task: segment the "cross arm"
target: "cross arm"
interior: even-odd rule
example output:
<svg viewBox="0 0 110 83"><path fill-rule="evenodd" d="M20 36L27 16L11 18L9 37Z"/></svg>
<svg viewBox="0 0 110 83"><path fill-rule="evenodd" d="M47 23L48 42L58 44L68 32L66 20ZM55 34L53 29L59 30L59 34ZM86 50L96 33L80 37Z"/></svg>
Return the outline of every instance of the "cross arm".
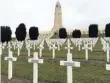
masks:
<svg viewBox="0 0 110 83"><path fill-rule="evenodd" d="M17 61L17 58L15 57L5 57L5 60L13 61Z"/></svg>
<svg viewBox="0 0 110 83"><path fill-rule="evenodd" d="M80 67L80 62L74 61L60 61L60 65L68 66L79 67Z"/></svg>

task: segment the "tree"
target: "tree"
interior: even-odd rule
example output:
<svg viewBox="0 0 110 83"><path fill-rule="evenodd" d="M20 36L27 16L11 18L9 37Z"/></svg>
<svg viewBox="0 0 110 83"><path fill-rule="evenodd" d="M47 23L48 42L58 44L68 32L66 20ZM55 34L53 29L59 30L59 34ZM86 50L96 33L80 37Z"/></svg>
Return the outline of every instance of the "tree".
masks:
<svg viewBox="0 0 110 83"><path fill-rule="evenodd" d="M98 25L96 24L91 24L89 27L89 37L98 37Z"/></svg>
<svg viewBox="0 0 110 83"><path fill-rule="evenodd" d="M105 37L110 37L110 23L108 24L106 24L105 31Z"/></svg>
<svg viewBox="0 0 110 83"><path fill-rule="evenodd" d="M9 42L11 39L12 32L9 26L2 26L0 27L1 29L1 42Z"/></svg>
<svg viewBox="0 0 110 83"><path fill-rule="evenodd" d="M29 32L29 36L31 40L37 40L39 35L39 32L38 27L30 27Z"/></svg>
<svg viewBox="0 0 110 83"><path fill-rule="evenodd" d="M15 34L18 41L24 41L26 37L26 28L24 23L21 23L16 29Z"/></svg>
<svg viewBox="0 0 110 83"><path fill-rule="evenodd" d="M60 28L59 31L59 38L67 38L67 33L65 28Z"/></svg>
<svg viewBox="0 0 110 83"><path fill-rule="evenodd" d="M11 40L12 31L11 31L10 27L7 26L5 27L6 31L6 40L7 42Z"/></svg>
<svg viewBox="0 0 110 83"><path fill-rule="evenodd" d="M81 31L79 30L73 30L72 35L73 38L80 38L81 36Z"/></svg>

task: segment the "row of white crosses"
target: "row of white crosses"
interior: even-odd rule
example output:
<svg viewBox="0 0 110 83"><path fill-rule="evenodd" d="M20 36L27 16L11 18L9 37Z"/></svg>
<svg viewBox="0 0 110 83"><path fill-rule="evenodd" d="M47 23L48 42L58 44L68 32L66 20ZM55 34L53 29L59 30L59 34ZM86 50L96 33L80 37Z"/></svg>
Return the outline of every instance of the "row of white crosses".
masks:
<svg viewBox="0 0 110 83"><path fill-rule="evenodd" d="M106 51L107 58L107 62L110 62L110 43L107 39L106 41L106 38L101 38L101 42L103 46L102 48L104 51L105 53ZM106 64L106 70L110 70L110 64Z"/></svg>
<svg viewBox="0 0 110 83"><path fill-rule="evenodd" d="M6 46L6 42L2 43L1 41L0 44L0 57L2 55L2 51L5 47Z"/></svg>
<svg viewBox="0 0 110 83"><path fill-rule="evenodd" d="M30 45L35 51L36 48L42 40L43 39L38 39L40 40L27 40L25 41L26 45L30 44Z"/></svg>
<svg viewBox="0 0 110 83"><path fill-rule="evenodd" d="M50 40L46 40L46 42L49 48L49 50L52 50L52 59L56 58L55 57L55 51L57 48L59 52L60 48L60 46L62 46L66 40L67 39L48 39ZM57 44L58 47L56 47Z"/></svg>
<svg viewBox="0 0 110 83"><path fill-rule="evenodd" d="M108 42L107 44L107 41L105 39L101 38L101 42L103 46L102 48L104 51L105 53L106 51L107 61L108 62L110 62L110 47Z"/></svg>
<svg viewBox="0 0 110 83"><path fill-rule="evenodd" d="M92 52L93 47L94 47L98 40L98 38L73 38L75 39L71 38L71 40L73 43L74 45L75 43L76 48L78 45L78 49L80 52L81 45L83 45L85 46L81 48L84 50L85 50L85 60L88 60L88 51L91 50Z"/></svg>
<svg viewBox="0 0 110 83"><path fill-rule="evenodd" d="M67 66L67 83L73 83L72 72L72 67L80 67L80 62L74 61L72 61L72 55L73 54L69 53L67 55L67 61L62 61L61 59L60 64L61 65ZM33 58L29 58L28 61L29 63L33 63L33 83L38 83L38 63L42 63L41 64L43 63L43 59L39 59L38 57L38 53L36 52L34 52L34 54Z"/></svg>
<svg viewBox="0 0 110 83"><path fill-rule="evenodd" d="M67 66L67 83L73 83L72 72L72 67L80 67L80 62L74 61L72 61L72 54L71 53L67 53L67 61L62 61L61 59L60 64L61 65ZM29 63L33 63L33 83L38 83L38 64L41 63L42 64L43 63L43 59L39 59L38 57L38 53L36 52L34 52L33 57L34 58L29 58L28 61ZM11 50L9 53L9 56L4 58L6 59L5 60L9 61L8 62L8 79L11 79L13 74L13 61L17 61L17 58L12 56L14 55L13 54Z"/></svg>
<svg viewBox="0 0 110 83"><path fill-rule="evenodd" d="M76 47L78 46L78 47L79 52L82 44L82 38L71 38L71 40Z"/></svg>
<svg viewBox="0 0 110 83"><path fill-rule="evenodd" d="M94 47L98 40L98 38L71 38L71 40L76 47L78 46L78 49L80 52L81 48L80 50L81 46L81 45L85 44L83 45L88 44L88 47L90 44L91 50L90 48L91 52L93 48Z"/></svg>

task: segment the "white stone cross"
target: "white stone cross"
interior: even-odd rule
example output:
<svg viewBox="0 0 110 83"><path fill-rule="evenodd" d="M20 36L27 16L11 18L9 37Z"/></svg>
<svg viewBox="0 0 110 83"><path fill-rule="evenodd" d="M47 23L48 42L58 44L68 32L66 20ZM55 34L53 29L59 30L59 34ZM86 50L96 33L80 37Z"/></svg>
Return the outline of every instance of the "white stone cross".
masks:
<svg viewBox="0 0 110 83"><path fill-rule="evenodd" d="M20 51L22 47L23 43L24 42L19 42L17 43L18 53L18 57L20 55Z"/></svg>
<svg viewBox="0 0 110 83"><path fill-rule="evenodd" d="M9 53L9 56L4 58L6 59L4 60L8 60L8 79L11 79L12 77L13 72L12 74L13 66L14 65L12 65L14 60L15 61L18 59L15 57L13 57L13 52L11 50Z"/></svg>
<svg viewBox="0 0 110 83"><path fill-rule="evenodd" d="M12 41L12 45L13 45L15 51L16 46L16 42L18 41Z"/></svg>
<svg viewBox="0 0 110 83"><path fill-rule="evenodd" d="M90 46L92 52L93 50L93 45L94 41L90 41Z"/></svg>
<svg viewBox="0 0 110 83"><path fill-rule="evenodd" d="M2 54L2 43L0 43L0 57Z"/></svg>
<svg viewBox="0 0 110 83"><path fill-rule="evenodd" d="M10 52L12 47L11 46L10 42L8 42L8 48L7 46L8 50L8 55L9 53Z"/></svg>
<svg viewBox="0 0 110 83"><path fill-rule="evenodd" d="M29 63L33 63L33 83L38 83L38 63L43 63L43 59L39 59L38 57L38 53L36 52L34 52L33 58L29 58L28 61Z"/></svg>
<svg viewBox="0 0 110 83"><path fill-rule="evenodd" d="M30 49L32 48L30 44L28 44L30 43L26 44L26 47L28 51L28 58L30 55Z"/></svg>
<svg viewBox="0 0 110 83"><path fill-rule="evenodd" d="M105 41L102 41L102 45L103 45L102 49L103 49L105 53L106 51L106 45L107 45Z"/></svg>
<svg viewBox="0 0 110 83"><path fill-rule="evenodd" d="M80 62L74 61L72 61L72 53L68 53L67 56L67 61L60 61L60 65L68 66L67 67L67 83L73 83L72 76L72 67L80 67Z"/></svg>
<svg viewBox="0 0 110 83"><path fill-rule="evenodd" d="M35 51L36 41L37 40L33 40L33 45Z"/></svg>
<svg viewBox="0 0 110 83"><path fill-rule="evenodd" d="M57 49L57 47L55 45L55 43L51 45L53 46L49 48L52 49L52 57L54 60L55 56L55 49Z"/></svg>
<svg viewBox="0 0 110 83"><path fill-rule="evenodd" d="M106 46L107 56L107 62L110 62L110 47L108 43L106 43L107 45L106 44L107 48Z"/></svg>
<svg viewBox="0 0 110 83"><path fill-rule="evenodd" d="M60 46L61 46L59 41L56 42L58 47L58 51L60 51Z"/></svg>
<svg viewBox="0 0 110 83"><path fill-rule="evenodd" d="M88 47L88 43L84 44L84 47L81 49L85 49L85 59L88 60L88 50L90 49L92 49Z"/></svg>
<svg viewBox="0 0 110 83"><path fill-rule="evenodd" d="M39 50L39 56L42 57L42 50L44 49L43 44L40 44L38 48Z"/></svg>
<svg viewBox="0 0 110 83"><path fill-rule="evenodd" d="M74 48L70 46L70 40L68 38L67 43L68 46L64 48L67 49L68 49L68 53L70 53L70 50Z"/></svg>
<svg viewBox="0 0 110 83"><path fill-rule="evenodd" d="M78 41L78 49L80 52L80 48L82 44L81 41Z"/></svg>

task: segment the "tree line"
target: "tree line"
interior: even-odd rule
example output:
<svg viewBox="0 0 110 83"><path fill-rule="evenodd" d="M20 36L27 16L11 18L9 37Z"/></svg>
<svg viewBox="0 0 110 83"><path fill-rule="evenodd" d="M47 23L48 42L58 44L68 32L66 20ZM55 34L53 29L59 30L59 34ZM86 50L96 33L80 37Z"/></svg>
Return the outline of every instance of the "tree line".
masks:
<svg viewBox="0 0 110 83"><path fill-rule="evenodd" d="M15 32L16 38L18 41L24 41L26 37L27 34L26 29L26 25L23 23L22 23L17 26L19 27L17 27ZM8 26L0 26L1 30L1 42L7 42L11 40L12 39L11 34L12 36L12 31L10 27ZM98 25L96 24L92 24L89 26L88 35L90 38L97 37L98 37ZM31 40L37 40L39 35L39 31L38 27L34 26L33 26L29 28L29 36ZM61 38L67 38L68 36L66 29L67 28L60 28L58 34L60 39ZM80 38L82 34L80 30L76 29L74 31L73 29L72 36L74 38ZM105 37L110 37L110 23L108 24L106 24L105 29Z"/></svg>

